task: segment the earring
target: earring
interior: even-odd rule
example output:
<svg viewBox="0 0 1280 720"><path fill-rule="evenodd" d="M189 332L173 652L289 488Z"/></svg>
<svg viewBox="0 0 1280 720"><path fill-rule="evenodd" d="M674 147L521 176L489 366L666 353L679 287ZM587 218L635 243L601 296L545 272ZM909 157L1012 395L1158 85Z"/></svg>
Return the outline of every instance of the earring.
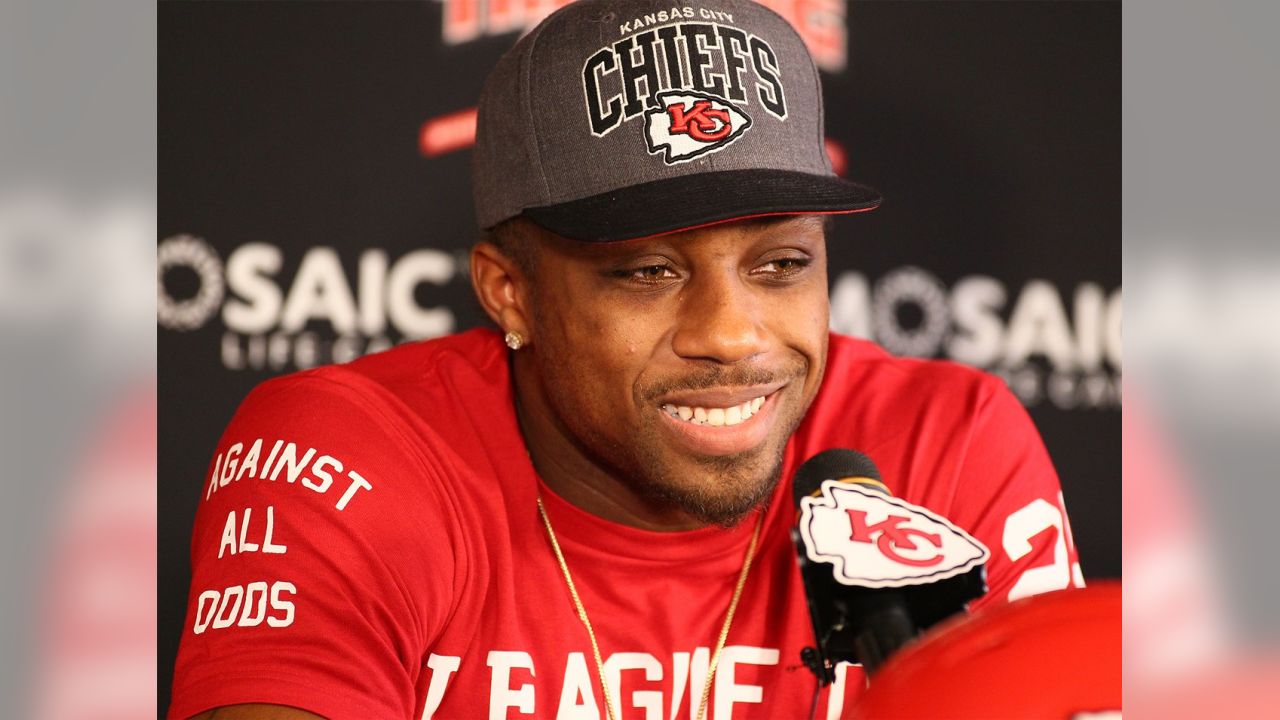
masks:
<svg viewBox="0 0 1280 720"><path fill-rule="evenodd" d="M525 341L524 337L518 332L510 331L505 334L504 339L506 345L512 350L518 350L524 345Z"/></svg>

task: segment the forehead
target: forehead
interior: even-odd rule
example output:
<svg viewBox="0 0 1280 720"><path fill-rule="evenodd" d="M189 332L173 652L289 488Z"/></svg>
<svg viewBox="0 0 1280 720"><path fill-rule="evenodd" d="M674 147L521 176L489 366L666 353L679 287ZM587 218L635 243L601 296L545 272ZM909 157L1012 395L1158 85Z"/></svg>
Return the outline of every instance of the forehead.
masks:
<svg viewBox="0 0 1280 720"><path fill-rule="evenodd" d="M708 226L654 236L614 242L585 242L566 239L545 231L538 232L538 243L542 247L583 259L606 258L643 252L656 248L687 249L700 245L717 244L747 250L759 241L773 241L800 240L808 242L825 238L831 215L785 215L776 217L751 218L720 223Z"/></svg>

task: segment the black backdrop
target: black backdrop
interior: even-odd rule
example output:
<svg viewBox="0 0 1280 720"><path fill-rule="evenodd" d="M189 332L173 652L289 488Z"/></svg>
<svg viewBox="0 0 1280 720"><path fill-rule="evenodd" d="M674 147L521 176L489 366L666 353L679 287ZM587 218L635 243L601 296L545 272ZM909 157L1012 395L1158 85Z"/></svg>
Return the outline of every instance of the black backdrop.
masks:
<svg viewBox="0 0 1280 720"><path fill-rule="evenodd" d="M394 3L161 3L159 33L159 354L159 695L165 709L189 582L188 539L199 492L220 430L251 386L273 375L484 322L466 280L465 251L474 238L468 180L467 121L485 74L529 19L517 13L544 2L423 1ZM1059 470L1086 578L1120 575L1120 3L843 3L836 0L770 1L802 29L823 64L829 138L853 177L878 187L887 199L882 209L838 221L830 247L833 327L877 339L895 352L956 359L1002 374L1027 405Z"/></svg>

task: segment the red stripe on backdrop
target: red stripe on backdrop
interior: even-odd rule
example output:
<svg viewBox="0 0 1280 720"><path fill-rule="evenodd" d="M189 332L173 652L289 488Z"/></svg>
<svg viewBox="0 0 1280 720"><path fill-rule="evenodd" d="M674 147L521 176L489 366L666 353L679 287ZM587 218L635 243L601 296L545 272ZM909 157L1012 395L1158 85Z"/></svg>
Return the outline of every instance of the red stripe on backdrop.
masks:
<svg viewBox="0 0 1280 720"><path fill-rule="evenodd" d="M468 108L462 110L428 119L421 127L419 135L419 152L426 157L433 157L474 146L476 127L476 108Z"/></svg>

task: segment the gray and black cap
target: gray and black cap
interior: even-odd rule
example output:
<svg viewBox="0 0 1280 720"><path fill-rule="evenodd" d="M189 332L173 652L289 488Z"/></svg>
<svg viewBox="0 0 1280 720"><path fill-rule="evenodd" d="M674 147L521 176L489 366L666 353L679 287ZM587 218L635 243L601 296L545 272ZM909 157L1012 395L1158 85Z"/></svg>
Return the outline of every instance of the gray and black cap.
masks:
<svg viewBox="0 0 1280 720"><path fill-rule="evenodd" d="M734 220L771 215L848 213L874 208L881 202L877 191L835 176L825 150L820 75L799 36L782 17L751 0L700 0L694 4L667 0L579 0L550 15L503 56L487 80L479 104L473 170L473 190L479 226L485 230L520 215L559 235L581 241L607 242L657 235Z"/></svg>

